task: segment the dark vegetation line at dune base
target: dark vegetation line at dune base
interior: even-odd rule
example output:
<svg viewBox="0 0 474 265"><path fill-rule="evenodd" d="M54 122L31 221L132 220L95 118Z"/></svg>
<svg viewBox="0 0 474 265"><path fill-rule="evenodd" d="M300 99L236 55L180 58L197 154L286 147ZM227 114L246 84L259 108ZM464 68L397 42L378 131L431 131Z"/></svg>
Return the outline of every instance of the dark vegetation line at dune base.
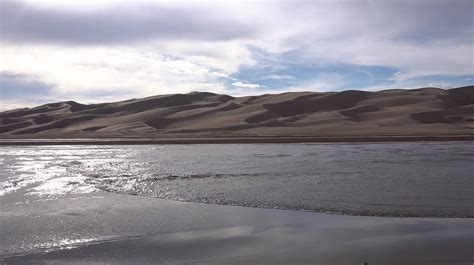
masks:
<svg viewBox="0 0 474 265"><path fill-rule="evenodd" d="M474 135L448 135L444 136L378 136L356 137L244 137L238 137L190 138L133 138L129 137L108 139L102 138L77 139L71 138L67 139L63 138L54 138L48 139L44 138L38 139L20 139L16 138L0 139L0 146L23 145L138 145L161 144L247 144L270 143L333 143L356 142L370 142L374 143L381 142L400 142L423 141L474 141Z"/></svg>
<svg viewBox="0 0 474 265"><path fill-rule="evenodd" d="M47 104L33 108L24 108L0 112L0 134L1 144L22 143L35 143L26 139L56 139L40 143L84 143L89 142L114 144L127 143L133 144L146 143L207 143L288 142L395 141L449 140L472 140L474 136L474 85L446 90L435 88L424 88L409 90L389 90L374 92L351 90L339 92L290 92L279 94L268 94L257 96L235 97L204 92L194 92L187 94L162 95L116 102L85 105L72 101Z"/></svg>

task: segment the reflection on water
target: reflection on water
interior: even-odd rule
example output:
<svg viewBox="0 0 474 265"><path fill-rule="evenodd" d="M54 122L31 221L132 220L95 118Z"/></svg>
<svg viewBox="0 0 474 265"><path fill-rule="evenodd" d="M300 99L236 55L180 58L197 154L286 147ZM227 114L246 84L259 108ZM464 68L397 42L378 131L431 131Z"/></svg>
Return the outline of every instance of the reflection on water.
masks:
<svg viewBox="0 0 474 265"><path fill-rule="evenodd" d="M89 193L98 189L113 192L144 195L175 200L222 204L291 209L364 215L427 216L474 216L474 180L471 175L474 170L474 149L471 142L430 143L324 144L257 144L110 146L58 146L0 147L0 197L16 192L37 197L58 197L65 194Z"/></svg>
<svg viewBox="0 0 474 265"><path fill-rule="evenodd" d="M349 222L341 222L341 218L334 222L316 225L308 223L304 224L241 226L163 234L113 240L105 240L88 245L82 244L88 241L74 242L65 242L64 245L54 246L53 252L12 257L6 261L21 263L33 260L37 261L67 263L72 262L90 264L88 263L105 262L115 264L288 264L369 264L435 264L470 265L472 261L472 225L459 223L454 231L436 222L424 221L407 221L396 223L387 219L372 221L354 219Z"/></svg>

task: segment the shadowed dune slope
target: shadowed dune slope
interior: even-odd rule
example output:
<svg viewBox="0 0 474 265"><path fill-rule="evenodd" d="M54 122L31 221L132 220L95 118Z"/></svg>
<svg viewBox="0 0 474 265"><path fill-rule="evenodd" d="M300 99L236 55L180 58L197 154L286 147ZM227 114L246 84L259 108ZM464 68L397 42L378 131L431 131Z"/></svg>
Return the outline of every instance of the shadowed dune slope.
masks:
<svg viewBox="0 0 474 265"><path fill-rule="evenodd" d="M35 107L0 112L0 136L7 137L35 136L39 137L58 136L83 137L183 135L196 135L279 136L384 135L423 135L474 134L474 85L446 90L435 88L423 88L411 90L388 90L376 92L351 91L321 93L311 92L292 92L270 95L235 97L204 92L166 95L108 103L85 105L72 101L53 103Z"/></svg>

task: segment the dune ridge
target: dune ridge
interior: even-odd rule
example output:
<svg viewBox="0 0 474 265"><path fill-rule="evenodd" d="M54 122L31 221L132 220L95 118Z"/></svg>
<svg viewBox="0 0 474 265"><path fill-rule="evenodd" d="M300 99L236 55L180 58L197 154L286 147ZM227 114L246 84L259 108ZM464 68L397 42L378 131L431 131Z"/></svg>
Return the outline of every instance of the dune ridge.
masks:
<svg viewBox="0 0 474 265"><path fill-rule="evenodd" d="M0 138L95 137L109 137L134 136L141 137L174 136L204 136L208 137L233 136L360 136L391 135L395 136L418 135L474 135L474 85L446 90L435 88L424 88L409 90L389 90L374 92L351 90L339 92L290 92L279 94L268 94L257 96L235 97L205 92L194 92L186 94L159 95L140 99L133 99L117 102L85 105L72 101L52 103L32 108L24 108L0 112Z"/></svg>

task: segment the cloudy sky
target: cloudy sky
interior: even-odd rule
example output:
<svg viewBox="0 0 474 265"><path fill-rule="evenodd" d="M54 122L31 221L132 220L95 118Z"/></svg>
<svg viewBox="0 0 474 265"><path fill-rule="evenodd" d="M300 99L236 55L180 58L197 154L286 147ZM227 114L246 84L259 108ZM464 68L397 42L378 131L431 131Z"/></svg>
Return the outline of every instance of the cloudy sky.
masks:
<svg viewBox="0 0 474 265"><path fill-rule="evenodd" d="M425 86L451 87L474 84L474 0L356 0L348 1L328 0L234 1L230 0L198 1L108 1L90 0L64 1L22 1L0 0L0 110L63 100L74 100L84 103L119 100L161 94L206 91L236 95L275 93L286 91L337 91L351 89L377 90L393 88L411 88Z"/></svg>

